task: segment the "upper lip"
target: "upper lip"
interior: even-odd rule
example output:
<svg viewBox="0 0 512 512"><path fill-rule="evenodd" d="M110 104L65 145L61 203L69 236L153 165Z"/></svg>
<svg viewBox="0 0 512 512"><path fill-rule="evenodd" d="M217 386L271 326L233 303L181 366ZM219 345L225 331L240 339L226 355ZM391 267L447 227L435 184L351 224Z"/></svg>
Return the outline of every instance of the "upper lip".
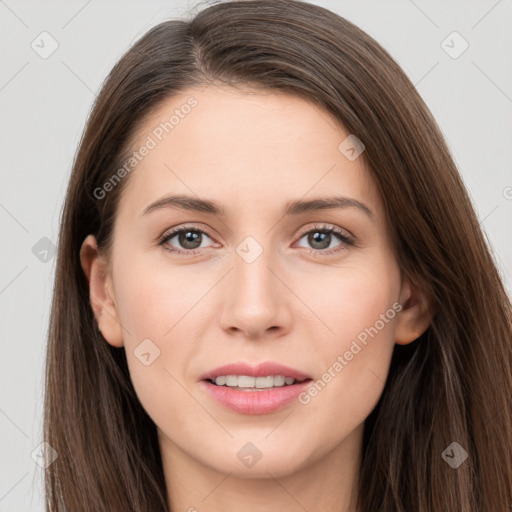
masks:
<svg viewBox="0 0 512 512"><path fill-rule="evenodd" d="M219 376L236 375L241 375L259 377L279 375L286 377L290 377L301 381L311 378L310 376L293 368L274 362L263 362L255 365L244 362L234 362L216 368L206 372L200 376L200 380L212 380Z"/></svg>

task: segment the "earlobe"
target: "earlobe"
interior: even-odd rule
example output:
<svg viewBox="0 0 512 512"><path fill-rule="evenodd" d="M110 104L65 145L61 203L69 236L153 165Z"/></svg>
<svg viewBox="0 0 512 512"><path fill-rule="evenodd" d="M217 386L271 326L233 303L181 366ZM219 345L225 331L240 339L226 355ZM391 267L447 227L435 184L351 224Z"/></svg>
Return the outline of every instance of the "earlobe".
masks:
<svg viewBox="0 0 512 512"><path fill-rule="evenodd" d="M410 284L408 280L403 283L400 299L403 309L398 313L394 336L395 343L404 345L412 342L424 333L432 321L433 313L431 301L423 291L417 287Z"/></svg>
<svg viewBox="0 0 512 512"><path fill-rule="evenodd" d="M119 320L111 278L105 257L99 253L96 238L92 235L88 235L82 244L80 251L80 259L82 268L89 284L89 294L90 302L98 327L106 341L111 345L115 347L123 347L123 342L122 329Z"/></svg>

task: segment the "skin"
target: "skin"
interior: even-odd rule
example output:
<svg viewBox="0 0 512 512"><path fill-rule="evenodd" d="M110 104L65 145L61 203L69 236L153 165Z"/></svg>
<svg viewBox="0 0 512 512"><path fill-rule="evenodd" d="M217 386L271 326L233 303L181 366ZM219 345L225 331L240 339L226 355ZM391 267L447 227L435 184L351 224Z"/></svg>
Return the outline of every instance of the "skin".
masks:
<svg viewBox="0 0 512 512"><path fill-rule="evenodd" d="M327 113L314 104L293 95L250 89L242 91L213 85L204 89L194 88L168 99L154 110L135 134L135 151L161 122L193 96L199 104L132 170L119 204L110 259L98 252L95 237L89 234L81 249L82 266L90 285L92 307L104 339L113 346L125 348L132 381L143 406L157 426L170 502L180 511L284 510L289 511L318 510L354 512L364 422L381 397L395 343L411 343L427 328L430 321L426 296L402 277L391 246L382 199L362 157L351 161L337 148L349 133ZM198 384L201 373L233 361L278 361L319 379L349 349L356 336L376 322L396 302L403 308L351 359L307 405L296 401L273 413L250 416L227 410L207 396ZM361 201L373 212L373 219L357 208L347 207L282 216L286 201L331 196L335 193ZM167 207L142 215L147 205L173 192L218 201L226 210L226 216ZM195 251L191 256L169 252L156 240L172 228L190 225L204 231L199 249L175 236L166 242L168 248ZM323 246L310 238L323 224L353 235L356 245L348 246L334 234ZM254 238L264 250L254 262L248 264L235 250L248 235ZM148 367L133 353L143 339L150 339L161 353ZM263 456L253 467L246 467L236 455L247 442L252 442ZM339 251L322 255L327 250Z"/></svg>

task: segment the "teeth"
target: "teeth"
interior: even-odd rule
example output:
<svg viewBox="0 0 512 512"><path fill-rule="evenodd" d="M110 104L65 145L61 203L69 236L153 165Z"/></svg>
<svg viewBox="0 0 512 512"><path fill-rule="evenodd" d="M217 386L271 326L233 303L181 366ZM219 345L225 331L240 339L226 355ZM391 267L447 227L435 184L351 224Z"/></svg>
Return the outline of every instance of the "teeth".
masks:
<svg viewBox="0 0 512 512"><path fill-rule="evenodd" d="M237 377L233 376L238 382L238 387L249 388L254 388L255 386L256 379L255 377L247 376L239 376ZM231 376L228 376L228 380L229 378Z"/></svg>
<svg viewBox="0 0 512 512"><path fill-rule="evenodd" d="M240 376L234 375L228 375L226 376L219 376L214 379L215 384L219 386L223 386L245 388L252 388L261 389L275 387L280 387L286 385L290 385L296 382L295 378L285 377L281 375L271 376L257 377L241 375Z"/></svg>
<svg viewBox="0 0 512 512"><path fill-rule="evenodd" d="M226 376L226 383L224 383L228 386L237 386L238 384L238 377L234 375L228 375L230 376Z"/></svg>

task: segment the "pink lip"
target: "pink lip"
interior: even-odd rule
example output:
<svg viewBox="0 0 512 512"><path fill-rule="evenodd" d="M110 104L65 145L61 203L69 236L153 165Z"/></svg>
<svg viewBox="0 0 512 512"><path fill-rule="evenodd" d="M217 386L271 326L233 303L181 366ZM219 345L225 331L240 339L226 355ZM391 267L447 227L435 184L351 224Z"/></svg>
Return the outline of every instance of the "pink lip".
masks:
<svg viewBox="0 0 512 512"><path fill-rule="evenodd" d="M273 362L265 362L255 365L241 362L223 365L201 375L201 380L200 384L207 393L220 404L236 412L246 414L267 414L275 411L294 401L301 392L310 384L311 376L292 368ZM219 376L226 376L228 375L242 375L258 377L280 375L293 378L300 381L290 385L253 391L236 389L223 386L217 386L210 381Z"/></svg>
<svg viewBox="0 0 512 512"><path fill-rule="evenodd" d="M275 411L294 401L301 392L310 384L310 380L286 386L266 389L259 391L247 391L221 386L217 386L206 380L199 383L207 393L214 399L222 405L236 412L244 414L267 414Z"/></svg>
<svg viewBox="0 0 512 512"><path fill-rule="evenodd" d="M291 377L297 380L303 380L311 378L310 376L290 367L273 362L265 362L254 365L242 362L223 365L207 372L200 376L200 380L212 380L219 376L228 375L242 375L258 377L277 375L281 375L285 377Z"/></svg>

